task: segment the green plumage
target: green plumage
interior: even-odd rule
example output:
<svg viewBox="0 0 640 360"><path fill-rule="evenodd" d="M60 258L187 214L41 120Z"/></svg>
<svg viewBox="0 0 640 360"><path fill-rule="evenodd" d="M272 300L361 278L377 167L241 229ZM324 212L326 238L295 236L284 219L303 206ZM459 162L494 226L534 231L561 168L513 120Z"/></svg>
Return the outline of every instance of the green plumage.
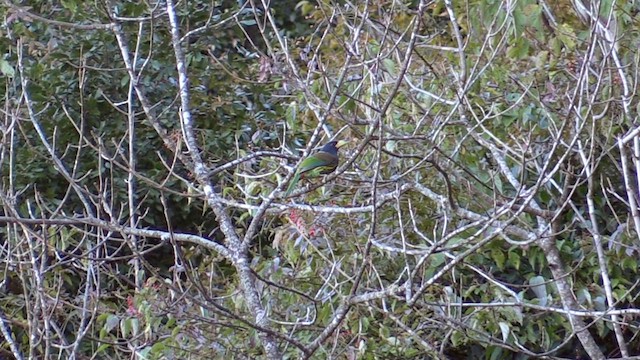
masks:
<svg viewBox="0 0 640 360"><path fill-rule="evenodd" d="M289 184L284 195L285 198L291 193L299 181L303 177L315 177L324 174L328 174L334 171L337 167L339 162L338 149L342 144L344 142L332 141L323 146L321 150L303 160Z"/></svg>

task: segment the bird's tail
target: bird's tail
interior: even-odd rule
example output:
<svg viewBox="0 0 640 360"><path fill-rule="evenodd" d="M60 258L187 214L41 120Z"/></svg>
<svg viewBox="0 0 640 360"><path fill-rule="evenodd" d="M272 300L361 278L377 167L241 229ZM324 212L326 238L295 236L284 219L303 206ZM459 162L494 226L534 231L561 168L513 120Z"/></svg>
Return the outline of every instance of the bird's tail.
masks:
<svg viewBox="0 0 640 360"><path fill-rule="evenodd" d="M296 172L294 176L291 180L285 192L284 196L285 198L288 197L295 187L298 182L300 178L300 172Z"/></svg>

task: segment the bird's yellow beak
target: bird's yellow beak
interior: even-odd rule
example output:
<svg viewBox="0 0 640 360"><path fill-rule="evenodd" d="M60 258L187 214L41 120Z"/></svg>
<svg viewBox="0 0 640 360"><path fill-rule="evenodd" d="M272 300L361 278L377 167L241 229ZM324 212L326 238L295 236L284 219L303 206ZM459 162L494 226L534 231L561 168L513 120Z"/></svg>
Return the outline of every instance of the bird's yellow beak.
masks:
<svg viewBox="0 0 640 360"><path fill-rule="evenodd" d="M347 140L341 140L337 142L336 147L336 148L340 148L348 144L350 142Z"/></svg>

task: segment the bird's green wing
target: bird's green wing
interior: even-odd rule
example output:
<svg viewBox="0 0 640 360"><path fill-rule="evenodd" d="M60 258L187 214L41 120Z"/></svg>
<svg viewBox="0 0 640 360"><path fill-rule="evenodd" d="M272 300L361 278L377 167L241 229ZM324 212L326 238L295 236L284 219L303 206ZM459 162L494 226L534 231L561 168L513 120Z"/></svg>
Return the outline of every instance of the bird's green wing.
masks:
<svg viewBox="0 0 640 360"><path fill-rule="evenodd" d="M311 156L310 156L302 162L299 168L302 173L310 172L317 169L319 170L319 174L325 174L330 173L336 169L338 163L338 159L337 155L332 154L324 152L319 152Z"/></svg>
<svg viewBox="0 0 640 360"><path fill-rule="evenodd" d="M296 173L290 182L285 192L284 197L288 197L295 187L303 174L309 177L315 177L321 174L327 174L333 172L336 168L338 164L338 156L327 152L321 151L308 157L302 161Z"/></svg>

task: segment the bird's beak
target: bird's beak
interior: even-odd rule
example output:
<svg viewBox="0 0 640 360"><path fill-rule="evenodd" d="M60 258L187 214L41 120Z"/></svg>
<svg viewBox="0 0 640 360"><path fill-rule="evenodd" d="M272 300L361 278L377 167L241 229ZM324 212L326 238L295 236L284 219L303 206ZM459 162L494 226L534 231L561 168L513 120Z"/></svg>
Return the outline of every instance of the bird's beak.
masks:
<svg viewBox="0 0 640 360"><path fill-rule="evenodd" d="M347 140L341 140L337 142L336 147L336 148L340 148L348 144L350 142Z"/></svg>

